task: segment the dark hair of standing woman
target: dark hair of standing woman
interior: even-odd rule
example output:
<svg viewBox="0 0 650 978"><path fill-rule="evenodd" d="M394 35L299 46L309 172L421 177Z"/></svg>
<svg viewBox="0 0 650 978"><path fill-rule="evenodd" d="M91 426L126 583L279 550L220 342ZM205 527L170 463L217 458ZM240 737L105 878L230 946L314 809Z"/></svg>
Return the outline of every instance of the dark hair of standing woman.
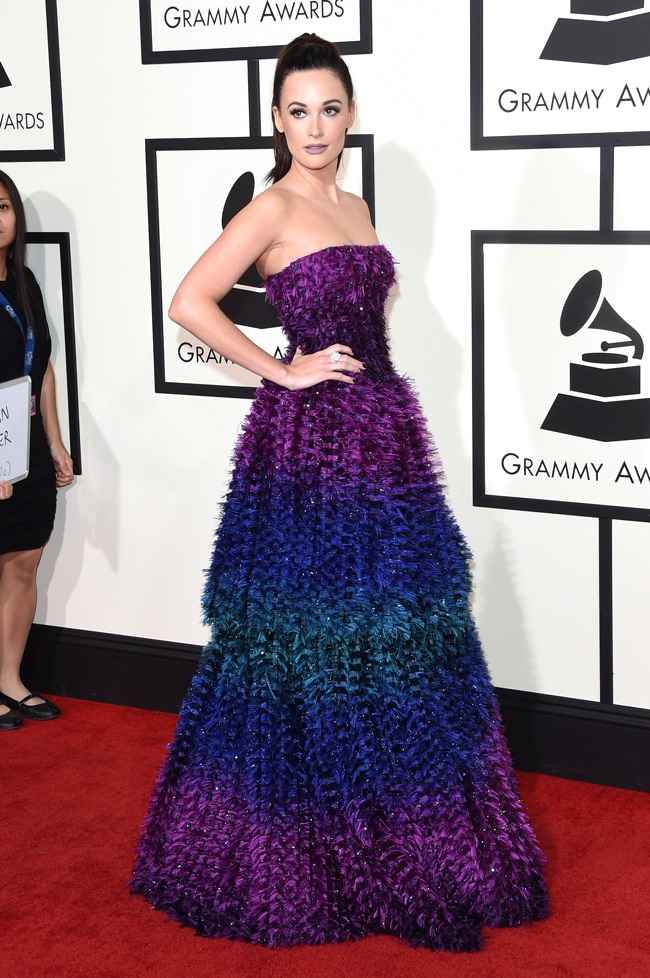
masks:
<svg viewBox="0 0 650 978"><path fill-rule="evenodd" d="M314 34L305 33L291 41L280 51L275 71L272 98L272 106L279 108L282 89L287 76L294 72L314 70L327 70L336 75L342 84L351 103L354 97L353 86L349 70L334 44ZM292 161L285 136L273 124L273 145L275 164L265 179L269 183L274 183L281 179L289 171ZM340 155L337 167L340 163Z"/></svg>
<svg viewBox="0 0 650 978"><path fill-rule="evenodd" d="M16 216L16 230L14 242L9 246L7 254L9 268L14 272L21 313L26 317L27 322L32 321L32 308L34 300L26 272L26 237L27 233L24 207L18 190L15 184L8 174L0 169L0 182L6 188Z"/></svg>

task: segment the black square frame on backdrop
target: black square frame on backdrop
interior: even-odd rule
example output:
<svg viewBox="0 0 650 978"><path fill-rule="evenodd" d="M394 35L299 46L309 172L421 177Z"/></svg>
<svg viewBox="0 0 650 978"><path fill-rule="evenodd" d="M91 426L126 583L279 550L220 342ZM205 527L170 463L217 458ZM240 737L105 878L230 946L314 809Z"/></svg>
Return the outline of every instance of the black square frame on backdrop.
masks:
<svg viewBox="0 0 650 978"><path fill-rule="evenodd" d="M152 25L151 0L140 0L141 47L143 64L180 63L215 61L276 59L282 45L254 46L248 47L197 49L154 50ZM332 38L343 55L372 53L372 0L347 0L359 4L360 26L360 37L355 40ZM294 35L298 35L309 26L303 19L295 22L287 21L287 42Z"/></svg>
<svg viewBox="0 0 650 978"><path fill-rule="evenodd" d="M158 182L158 154L165 152L181 153L207 151L271 150L273 141L271 136L249 136L242 137L171 138L151 139L145 140L149 229L155 392L160 393L223 397L252 398L255 394L257 387L213 384L193 384L166 380L164 330L169 322L163 307L163 295L159 189ZM373 224L375 212L374 161L374 138L372 134L347 134L346 147L361 150L362 195L368 206Z"/></svg>
<svg viewBox="0 0 650 978"><path fill-rule="evenodd" d="M64 161L65 155L63 109L59 40L58 31L57 0L44 0L48 41L49 75L50 85L53 137L52 149L24 150L3 150L0 143L0 161L12 162L23 161L29 162L50 161ZM0 22L0 36L2 31L2 26Z"/></svg>
<svg viewBox="0 0 650 978"><path fill-rule="evenodd" d="M629 146L650 144L650 130L591 132L586 130L570 133L556 133L552 131L536 134L484 135L484 0L470 0L470 80L471 102L470 144L472 150L507 150L535 148ZM644 33L648 34L646 55L650 56L650 10L644 14ZM642 56L643 51L630 55L631 62ZM575 12L573 7L566 1L566 13ZM547 0L526 0L543 6ZM525 20L525 4L520 3L520 9ZM540 38L540 55L544 40ZM511 38L508 42L512 46L516 41ZM593 61L602 67L603 61ZM598 28L611 26L596 24ZM645 107L648 94L642 102ZM607 47L606 40L600 43ZM632 31L631 40L635 39Z"/></svg>
<svg viewBox="0 0 650 978"><path fill-rule="evenodd" d="M476 230L472 233L472 415L473 437L473 504L478 507L552 513L643 522L650 522L650 490L643 496L644 506L632 506L582 502L560 499L499 495L488 493L486 487L486 359L485 322L485 274L484 259L485 247L491 245L530 245L561 246L565 245L606 246L650 246L650 231L530 231Z"/></svg>

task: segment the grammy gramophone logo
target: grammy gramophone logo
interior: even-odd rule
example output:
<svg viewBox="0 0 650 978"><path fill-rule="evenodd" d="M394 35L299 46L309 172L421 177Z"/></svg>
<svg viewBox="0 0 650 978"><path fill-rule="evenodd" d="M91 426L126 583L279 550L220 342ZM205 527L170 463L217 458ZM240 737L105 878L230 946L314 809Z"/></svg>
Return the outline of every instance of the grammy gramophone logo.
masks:
<svg viewBox="0 0 650 978"><path fill-rule="evenodd" d="M224 297L219 304L223 312L238 325L264 329L280 326L279 321L273 307L265 301L265 291L262 279L253 263L244 273L239 281ZM222 213L222 227L225 228L232 218L252 200L255 192L255 178L251 171L244 173L236 180L228 194Z"/></svg>
<svg viewBox="0 0 650 978"><path fill-rule="evenodd" d="M615 311L604 296L601 271L593 269L581 277L568 295L560 317L560 331L566 337L575 335L582 329L605 331L618 338L601 341L600 350L583 353L580 362L570 364L570 394L559 393L541 426L543 429L605 442L650 438L650 398L641 396L641 364L644 354L644 343L641 334Z"/></svg>
<svg viewBox="0 0 650 978"><path fill-rule="evenodd" d="M0 88L5 88L11 86L11 82L1 62L0 63Z"/></svg>
<svg viewBox="0 0 650 978"><path fill-rule="evenodd" d="M570 0L570 16L558 19L540 57L540 59L589 64L608 65L650 56L650 10L646 9L646 0Z"/></svg>

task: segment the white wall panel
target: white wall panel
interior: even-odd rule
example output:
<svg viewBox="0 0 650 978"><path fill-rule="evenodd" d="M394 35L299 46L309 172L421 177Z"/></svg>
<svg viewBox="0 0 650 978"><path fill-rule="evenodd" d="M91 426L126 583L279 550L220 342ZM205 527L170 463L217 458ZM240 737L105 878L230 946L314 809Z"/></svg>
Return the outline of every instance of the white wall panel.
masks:
<svg viewBox="0 0 650 978"><path fill-rule="evenodd" d="M650 195L647 191L647 183L650 164L650 145L630 148L626 147L616 150L615 161L615 191L614 228L642 230L650 230Z"/></svg>
<svg viewBox="0 0 650 978"><path fill-rule="evenodd" d="M613 613L615 660L614 685L614 699L616 703L644 708L648 707L650 684L650 602L648 598L648 568L650 549L650 527L646 524L620 523L614 526L613 542L614 558L614 602Z"/></svg>

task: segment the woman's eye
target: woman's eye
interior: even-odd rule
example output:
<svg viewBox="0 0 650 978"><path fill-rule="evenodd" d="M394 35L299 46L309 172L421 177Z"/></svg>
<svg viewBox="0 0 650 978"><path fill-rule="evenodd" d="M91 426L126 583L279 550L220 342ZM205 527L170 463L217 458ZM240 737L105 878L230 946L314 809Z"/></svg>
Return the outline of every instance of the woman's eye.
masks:
<svg viewBox="0 0 650 978"><path fill-rule="evenodd" d="M291 110L291 115L296 118L302 118L304 115L304 110L300 109L295 109Z"/></svg>
<svg viewBox="0 0 650 978"><path fill-rule="evenodd" d="M339 109L338 108L333 106L330 106L325 108L325 114L331 116L335 115L339 113Z"/></svg>

